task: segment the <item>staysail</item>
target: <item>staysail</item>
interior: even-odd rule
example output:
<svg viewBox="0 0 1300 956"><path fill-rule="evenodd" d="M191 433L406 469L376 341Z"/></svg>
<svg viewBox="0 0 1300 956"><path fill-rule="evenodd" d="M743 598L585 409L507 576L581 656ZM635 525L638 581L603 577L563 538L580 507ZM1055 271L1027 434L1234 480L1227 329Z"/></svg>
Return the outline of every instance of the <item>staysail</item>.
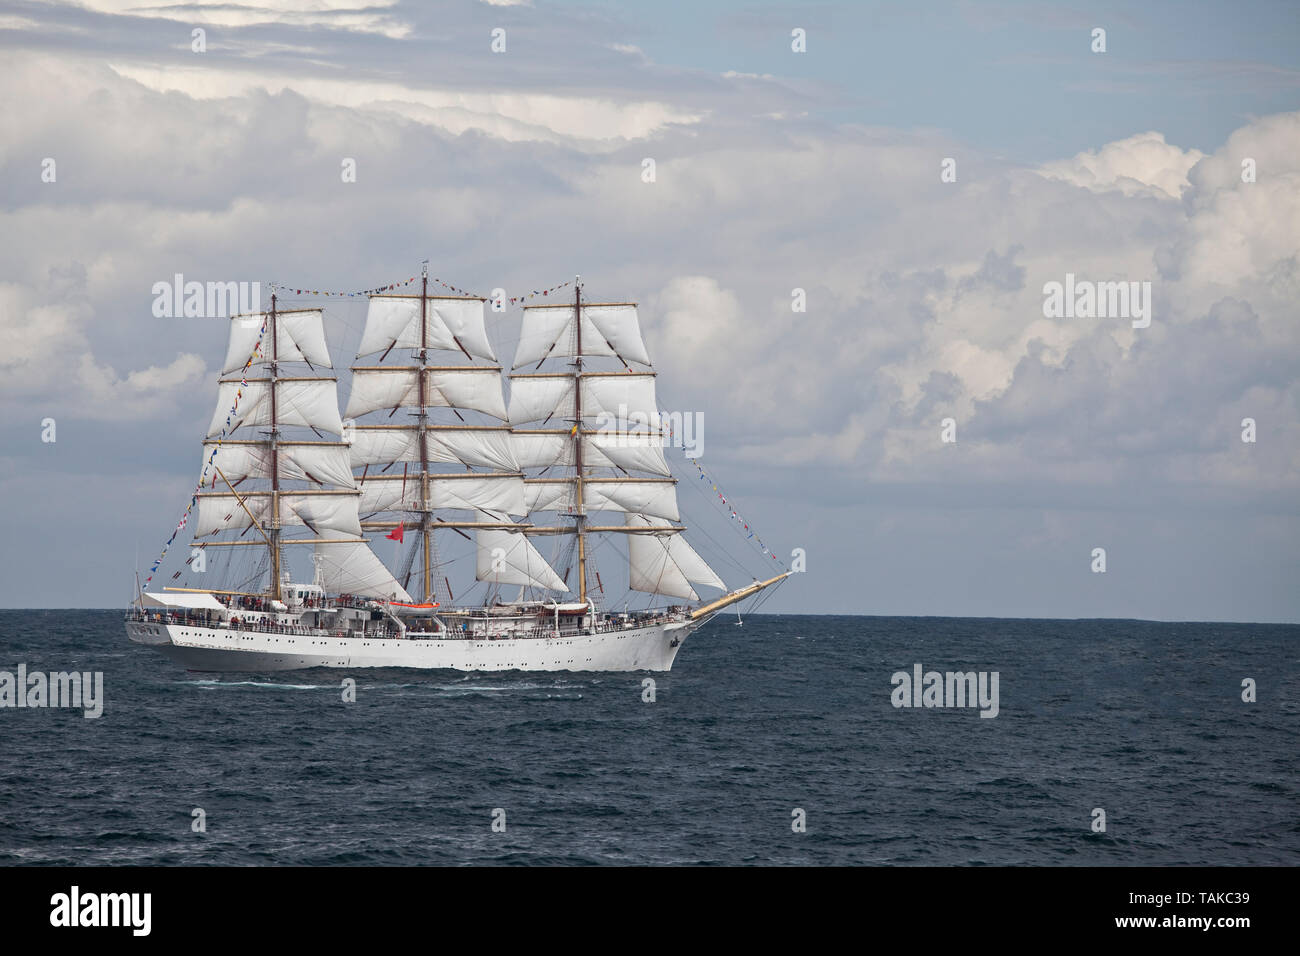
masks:
<svg viewBox="0 0 1300 956"><path fill-rule="evenodd" d="M354 542L318 542L315 547L322 585L329 591L354 594L386 600L410 602L411 597L364 541Z"/></svg>
<svg viewBox="0 0 1300 956"><path fill-rule="evenodd" d="M630 566L629 586L635 590L679 597L691 600L700 600L691 584L698 584L726 590L726 585L681 536L679 530L631 534L628 543ZM630 513L625 516L626 527L633 529L643 529L652 527L652 523L645 515Z"/></svg>

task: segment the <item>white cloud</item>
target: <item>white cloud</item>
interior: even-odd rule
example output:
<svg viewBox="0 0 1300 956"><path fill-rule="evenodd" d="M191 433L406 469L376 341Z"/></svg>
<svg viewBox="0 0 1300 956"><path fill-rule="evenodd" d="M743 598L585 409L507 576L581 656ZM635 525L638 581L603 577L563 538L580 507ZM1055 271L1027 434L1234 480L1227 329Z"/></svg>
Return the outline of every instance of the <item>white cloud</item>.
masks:
<svg viewBox="0 0 1300 956"><path fill-rule="evenodd" d="M456 135L472 128L509 141L590 141L595 143L646 138L673 124L699 123L702 114L653 101L618 101L599 97L522 92L482 92L417 88L397 83L370 81L358 78L336 79L229 69L161 67L144 64L114 63L112 68L120 75L158 92L179 92L200 101L242 97L257 89L273 95L289 89L313 102L356 110L393 112L409 120L442 128Z"/></svg>
<svg viewBox="0 0 1300 956"><path fill-rule="evenodd" d="M224 0L79 0L75 5L103 14L122 16L156 18L206 26L240 27L275 24L306 28L325 28L401 38L412 32L409 24L391 14L387 9L397 6L397 0L259 0L249 3L229 3Z"/></svg>
<svg viewBox="0 0 1300 956"><path fill-rule="evenodd" d="M0 30L32 30L41 27L41 22L30 18L12 14L0 14Z"/></svg>
<svg viewBox="0 0 1300 956"><path fill-rule="evenodd" d="M1194 149L1185 151L1166 142L1163 133L1150 131L1107 144L1099 150L1081 152L1071 159L1044 164L1039 171L1042 175L1096 191L1118 190L1125 195L1150 195L1162 198L1178 198L1189 185L1188 172L1205 155Z"/></svg>
<svg viewBox="0 0 1300 956"><path fill-rule="evenodd" d="M665 408L708 411L711 449L723 434L740 459L801 469L825 460L877 481L1189 480L1259 484L1285 471L1296 383L1276 359L1296 352L1297 114L1252 121L1209 157L1137 135L1034 173L989 160L952 186L937 187L934 156L954 155L955 144L932 132L758 124L737 132L703 104L687 113L631 95L600 100L537 94L456 93L237 72L118 68L19 56L0 113L10 157L58 154L60 183L10 191L13 273L1 294L11 316L8 388L50 402L45 366L56 359L30 327L42 326L70 346L79 389L67 402L94 415L110 403L150 415L131 395L193 397L211 331L179 327L141 351L150 283L180 270L203 277L373 284L432 253L444 274L473 287L537 285L581 271L610 294L640 298ZM1124 322L1044 319L1041 286L1071 271L1082 278L1152 280L1156 311L1149 331ZM1254 417L1273 422L1272 442L1244 463L1234 447L1211 447L1257 404ZM77 267L85 274L77 293L50 293L48 274ZM653 148L592 148L593 135L655 138ZM961 452L938 445L939 420L957 418ZM339 156L360 155L359 184L339 185ZM1240 155L1258 158L1259 182L1240 182ZM640 158L659 158L656 183L641 182ZM791 312L792 288L806 290L808 312ZM493 126L493 134L454 139L463 129ZM10 165L11 185L31 173Z"/></svg>
<svg viewBox="0 0 1300 956"><path fill-rule="evenodd" d="M198 355L182 354L165 366L154 365L122 375L95 357L88 334L97 313L89 299L77 292L40 294L36 290L13 283L0 284L0 337L9 345L0 355L0 369L10 401L22 400L50 412L97 420L157 419L174 413L178 399L206 382L206 365Z"/></svg>

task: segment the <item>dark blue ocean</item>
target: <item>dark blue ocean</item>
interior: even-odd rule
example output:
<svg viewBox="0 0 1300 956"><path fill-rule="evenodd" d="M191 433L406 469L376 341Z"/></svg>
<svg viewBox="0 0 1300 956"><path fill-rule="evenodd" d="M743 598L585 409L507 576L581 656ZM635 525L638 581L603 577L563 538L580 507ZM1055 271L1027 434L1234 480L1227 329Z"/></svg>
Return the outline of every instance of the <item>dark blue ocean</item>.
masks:
<svg viewBox="0 0 1300 956"><path fill-rule="evenodd" d="M155 652L128 643L118 611L0 611L0 670L104 672L106 704L102 717L88 721L79 711L0 708L0 864L1047 864L1294 864L1299 862L1300 626L1084 621L798 616L719 617L687 641L671 673L655 675L656 701L643 702L643 674L583 675L356 672L358 700L343 703L340 671L315 671L265 677L192 675ZM999 715L987 720L974 709L894 709L890 675L918 663L926 669L999 672ZM1242 701L1242 679L1257 681L1257 702ZM1092 832L1094 807L1106 811L1106 833ZM206 833L191 832L194 808L206 814ZM794 809L806 814L806 832L792 832ZM505 811L505 833L491 828L495 808Z"/></svg>

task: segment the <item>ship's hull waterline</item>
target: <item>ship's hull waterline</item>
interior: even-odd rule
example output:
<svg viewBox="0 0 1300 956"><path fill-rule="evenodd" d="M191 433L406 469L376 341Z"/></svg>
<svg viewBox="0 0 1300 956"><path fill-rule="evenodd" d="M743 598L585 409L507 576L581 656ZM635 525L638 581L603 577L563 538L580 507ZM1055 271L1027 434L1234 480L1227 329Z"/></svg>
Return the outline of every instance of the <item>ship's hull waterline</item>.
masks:
<svg viewBox="0 0 1300 956"><path fill-rule="evenodd" d="M669 671L684 640L701 622L664 622L585 635L567 635L554 638L442 639L337 638L325 635L271 633L185 624L127 621L128 637L134 642L153 647L192 671L261 673L316 668L352 669L369 668L451 669L469 671Z"/></svg>

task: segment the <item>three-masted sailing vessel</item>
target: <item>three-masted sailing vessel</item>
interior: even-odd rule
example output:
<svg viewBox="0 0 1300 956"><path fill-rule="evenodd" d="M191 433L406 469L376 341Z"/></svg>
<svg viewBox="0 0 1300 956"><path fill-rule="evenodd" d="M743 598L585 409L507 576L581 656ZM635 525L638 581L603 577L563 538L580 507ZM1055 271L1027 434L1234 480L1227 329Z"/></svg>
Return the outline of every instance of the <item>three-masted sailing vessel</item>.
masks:
<svg viewBox="0 0 1300 956"><path fill-rule="evenodd" d="M137 592L125 622L130 640L157 648L192 670L265 672L306 668L408 667L477 670L669 671L685 638L719 611L780 582L788 572L731 591L685 540L656 403L655 374L640 331L635 303L586 302L576 279L572 302L527 306L512 370L503 371L485 331L485 299L430 294L426 268L417 294L371 294L345 414L340 415L321 309L281 309L274 294L269 312L232 317L217 406L204 443L204 469L192 531L197 558L226 549L252 549L262 556L251 575L266 581L229 589L169 588ZM635 612L602 610L603 583L589 565L590 541L606 534L626 539L629 589L683 601ZM473 537L476 579L489 585L486 601L458 606L439 559L438 535ZM294 583L283 556L294 547L310 547L315 571L311 583ZM391 569L373 551L366 533L385 533L406 550ZM558 558L545 559L533 541L550 541ZM696 586L725 592L702 602Z"/></svg>

